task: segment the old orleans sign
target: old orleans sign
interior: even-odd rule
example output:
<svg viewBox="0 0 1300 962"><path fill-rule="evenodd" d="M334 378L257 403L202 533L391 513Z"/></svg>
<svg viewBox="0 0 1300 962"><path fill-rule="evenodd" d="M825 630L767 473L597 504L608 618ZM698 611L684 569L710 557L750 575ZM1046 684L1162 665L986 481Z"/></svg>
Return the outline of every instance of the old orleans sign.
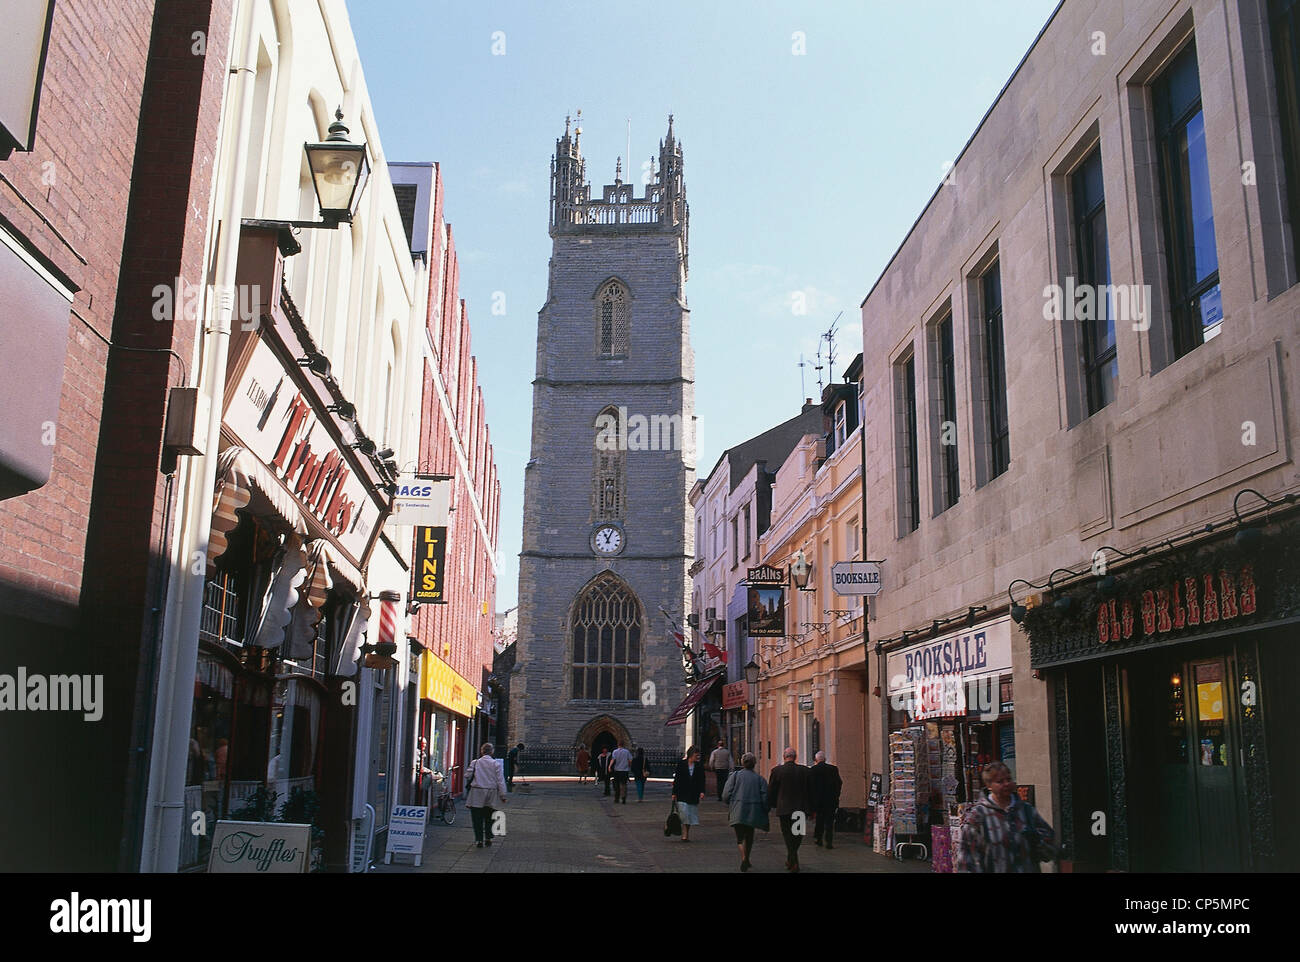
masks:
<svg viewBox="0 0 1300 962"><path fill-rule="evenodd" d="M306 396L297 390L292 375L286 372L273 351L259 339L234 390L229 393L224 423L241 444L267 465L307 512L333 537L355 563L359 565L378 520L379 510L363 480L354 474L336 442Z"/></svg>
<svg viewBox="0 0 1300 962"><path fill-rule="evenodd" d="M1104 600L1098 607L1096 617L1096 637L1099 644L1130 640L1138 630L1145 639L1194 627L1232 621L1255 613L1257 606L1257 591L1251 563L1233 569L1223 568L1177 579L1156 588L1144 590L1135 598Z"/></svg>

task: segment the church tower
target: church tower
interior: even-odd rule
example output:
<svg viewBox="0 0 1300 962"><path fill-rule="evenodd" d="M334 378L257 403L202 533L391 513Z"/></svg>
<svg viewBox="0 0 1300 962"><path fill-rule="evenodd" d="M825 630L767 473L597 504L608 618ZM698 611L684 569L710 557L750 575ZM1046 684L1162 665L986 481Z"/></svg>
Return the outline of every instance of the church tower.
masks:
<svg viewBox="0 0 1300 962"><path fill-rule="evenodd" d="M661 608L684 625L690 596L688 569L694 553L692 514L687 495L695 480L694 368L686 296L688 221L682 151L670 122L657 156L646 163L643 197L625 180L620 157L613 181L593 200L580 148L581 114L575 126L567 120L552 161L549 230L553 242L546 302L539 312L530 460L526 471L516 670L511 680L510 743L567 748L583 741L589 748L626 737L648 748L682 748L682 727L664 727L685 692L681 657Z"/></svg>

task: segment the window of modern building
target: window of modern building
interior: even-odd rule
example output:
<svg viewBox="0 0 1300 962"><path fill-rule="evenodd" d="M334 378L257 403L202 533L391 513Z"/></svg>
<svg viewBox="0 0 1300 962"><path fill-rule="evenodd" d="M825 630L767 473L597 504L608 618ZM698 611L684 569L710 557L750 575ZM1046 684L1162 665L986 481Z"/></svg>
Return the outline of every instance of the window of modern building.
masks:
<svg viewBox="0 0 1300 962"><path fill-rule="evenodd" d="M630 588L616 576L607 572L597 577L580 595L573 608L572 627L571 698L575 700L627 701L636 699L640 693L641 617L639 603Z"/></svg>
<svg viewBox="0 0 1300 962"><path fill-rule="evenodd" d="M956 375L953 324L952 315L949 311L934 328L935 364L939 394L933 435L941 473L939 487L941 510L946 510L958 502L960 493L959 465L957 448Z"/></svg>
<svg viewBox="0 0 1300 962"><path fill-rule="evenodd" d="M1074 218L1074 237L1076 248L1077 288L1082 289L1086 286L1093 291L1093 310L1081 312L1087 315L1079 320L1080 349L1079 355L1086 387L1089 416L1114 401L1118 375L1115 332L1114 304L1110 292L1110 270L1100 147L1098 145L1084 160L1069 178Z"/></svg>
<svg viewBox="0 0 1300 962"><path fill-rule="evenodd" d="M605 285L597 299L596 321L597 325L597 354L603 357L625 357L628 353L629 331L629 298L626 290L618 281L611 281Z"/></svg>
<svg viewBox="0 0 1300 962"><path fill-rule="evenodd" d="M990 480L1007 471L1010 459L1009 438L1009 420L1005 366L1002 301L999 264L995 262L980 278L984 362L987 393L985 411L987 420L989 451L988 476Z"/></svg>
<svg viewBox="0 0 1300 962"><path fill-rule="evenodd" d="M1277 97L1283 143L1283 154L1286 173L1288 209L1293 240L1293 255L1296 261L1294 277L1300 274L1300 0L1269 0L1269 14L1273 46Z"/></svg>
<svg viewBox="0 0 1300 962"><path fill-rule="evenodd" d="M916 394L915 355L909 355L906 359L895 365L897 387L896 396L900 405L898 421L899 507L899 537L919 528L919 481Z"/></svg>
<svg viewBox="0 0 1300 962"><path fill-rule="evenodd" d="M1152 84L1167 269L1169 280L1174 357L1180 358L1221 331L1222 309L1205 135L1195 43L1191 41Z"/></svg>

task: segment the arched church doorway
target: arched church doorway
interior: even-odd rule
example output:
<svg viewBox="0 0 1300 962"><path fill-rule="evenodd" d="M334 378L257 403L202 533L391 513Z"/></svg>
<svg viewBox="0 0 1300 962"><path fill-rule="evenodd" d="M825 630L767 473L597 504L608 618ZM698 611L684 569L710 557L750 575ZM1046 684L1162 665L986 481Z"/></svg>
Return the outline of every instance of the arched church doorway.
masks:
<svg viewBox="0 0 1300 962"><path fill-rule="evenodd" d="M602 747L606 747L611 751L616 748L619 741L625 741L630 747L631 739L626 728L612 716L604 715L592 719L581 729L576 740L577 743L587 745L592 754L593 758L599 755Z"/></svg>

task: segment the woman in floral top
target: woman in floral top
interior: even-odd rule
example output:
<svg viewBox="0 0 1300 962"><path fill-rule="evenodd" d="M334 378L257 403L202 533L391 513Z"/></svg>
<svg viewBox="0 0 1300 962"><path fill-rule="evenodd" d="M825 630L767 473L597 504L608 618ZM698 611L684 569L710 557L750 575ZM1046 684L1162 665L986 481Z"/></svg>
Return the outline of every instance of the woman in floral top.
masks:
<svg viewBox="0 0 1300 962"><path fill-rule="evenodd" d="M954 868L955 872L998 873L1038 873L1040 861L1050 861L1057 856L1052 828L1033 807L1019 798L1008 767L999 761L984 766L982 779L989 793L968 810L963 822Z"/></svg>

